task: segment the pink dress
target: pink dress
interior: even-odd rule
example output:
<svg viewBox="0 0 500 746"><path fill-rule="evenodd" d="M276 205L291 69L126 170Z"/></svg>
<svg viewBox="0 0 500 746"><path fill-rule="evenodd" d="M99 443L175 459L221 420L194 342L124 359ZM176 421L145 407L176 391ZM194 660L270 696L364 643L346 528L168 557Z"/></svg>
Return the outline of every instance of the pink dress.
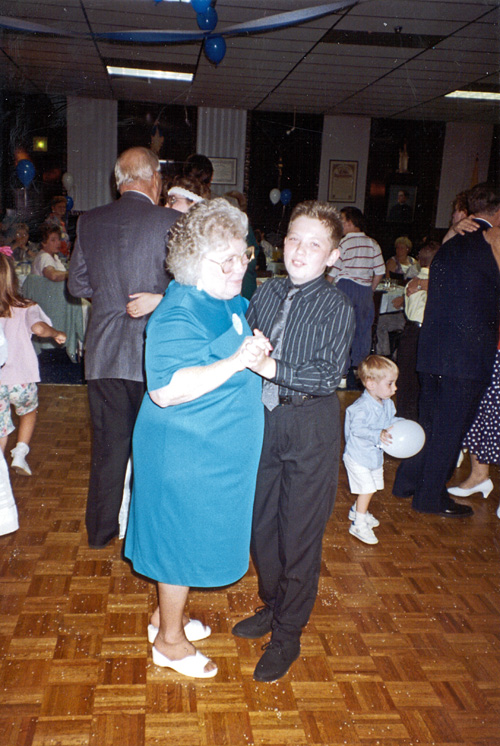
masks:
<svg viewBox="0 0 500 746"><path fill-rule="evenodd" d="M0 318L0 324L3 329L8 346L8 360L0 370L0 385L11 385L36 382L40 381L38 361L31 339L32 334L31 327L37 322L44 322L51 326L51 320L38 305L34 304L25 308L11 307L12 316Z"/></svg>

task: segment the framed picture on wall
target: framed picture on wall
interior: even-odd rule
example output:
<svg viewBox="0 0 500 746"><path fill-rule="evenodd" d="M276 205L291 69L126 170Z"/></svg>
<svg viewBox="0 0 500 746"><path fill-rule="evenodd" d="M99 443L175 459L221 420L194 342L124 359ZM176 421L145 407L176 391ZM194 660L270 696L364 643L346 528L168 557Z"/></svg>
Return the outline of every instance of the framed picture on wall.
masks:
<svg viewBox="0 0 500 746"><path fill-rule="evenodd" d="M227 158L209 157L214 169L212 184L232 185L236 185L237 163L237 158Z"/></svg>
<svg viewBox="0 0 500 746"><path fill-rule="evenodd" d="M333 202L351 203L356 201L357 174L358 166L358 161L336 160L330 160L329 165L328 201Z"/></svg>
<svg viewBox="0 0 500 746"><path fill-rule="evenodd" d="M417 186L413 185L403 185L393 184L389 186L388 193L387 222L394 223L402 223L407 224L413 222L416 202Z"/></svg>

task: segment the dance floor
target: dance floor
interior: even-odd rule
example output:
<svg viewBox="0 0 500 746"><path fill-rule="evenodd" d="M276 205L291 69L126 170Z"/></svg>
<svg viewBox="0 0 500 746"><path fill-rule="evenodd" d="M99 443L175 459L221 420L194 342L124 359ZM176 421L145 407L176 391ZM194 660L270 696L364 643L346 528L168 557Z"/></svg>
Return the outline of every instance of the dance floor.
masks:
<svg viewBox="0 0 500 746"><path fill-rule="evenodd" d="M372 510L380 519L379 545L367 546L349 535L347 515L351 500L342 465L337 502L325 536L319 594L312 617L302 636L302 655L283 679L270 685L253 682L252 674L265 640L241 640L230 635L231 626L259 604L253 568L240 582L227 588L191 593L189 612L211 626L214 634L197 645L219 665L218 677L204 681L189 680L153 665L146 637L147 618L155 603L154 584L133 574L122 556L122 541L116 540L102 551L87 548L84 513L89 464L89 419L85 386L41 385L39 419L29 459L33 477L11 476L19 511L20 531L0 539L0 746L361 746L500 746L500 520L495 516L500 494L500 470L491 471L496 488L486 501L479 494L469 500L476 512L471 519L458 520L413 513L408 502L390 496L397 461L386 458L386 489L374 498ZM355 398L353 393L339 392L343 407Z"/></svg>

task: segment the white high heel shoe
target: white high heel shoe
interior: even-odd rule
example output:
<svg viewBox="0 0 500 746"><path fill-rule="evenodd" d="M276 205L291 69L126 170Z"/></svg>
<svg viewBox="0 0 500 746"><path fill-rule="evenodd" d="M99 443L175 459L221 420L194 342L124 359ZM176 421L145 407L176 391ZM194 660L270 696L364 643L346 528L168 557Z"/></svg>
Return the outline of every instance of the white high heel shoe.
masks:
<svg viewBox="0 0 500 746"><path fill-rule="evenodd" d="M461 497L468 497L474 494L481 492L483 496L483 498L487 498L492 491L494 487L492 480L488 478L482 482L475 486L467 489L456 487L447 488L448 493L454 496Z"/></svg>

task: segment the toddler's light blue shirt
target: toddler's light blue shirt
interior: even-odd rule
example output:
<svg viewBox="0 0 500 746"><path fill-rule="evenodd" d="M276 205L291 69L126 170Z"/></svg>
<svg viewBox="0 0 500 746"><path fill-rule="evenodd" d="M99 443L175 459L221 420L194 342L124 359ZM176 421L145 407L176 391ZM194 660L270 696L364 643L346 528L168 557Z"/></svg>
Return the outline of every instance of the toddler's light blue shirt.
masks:
<svg viewBox="0 0 500 746"><path fill-rule="evenodd" d="M395 405L390 398L379 402L366 391L351 405L346 409L344 429L346 446L344 453L357 463L371 470L379 468L383 465L383 451L381 447L380 435L382 430L388 428L401 418L396 417Z"/></svg>

